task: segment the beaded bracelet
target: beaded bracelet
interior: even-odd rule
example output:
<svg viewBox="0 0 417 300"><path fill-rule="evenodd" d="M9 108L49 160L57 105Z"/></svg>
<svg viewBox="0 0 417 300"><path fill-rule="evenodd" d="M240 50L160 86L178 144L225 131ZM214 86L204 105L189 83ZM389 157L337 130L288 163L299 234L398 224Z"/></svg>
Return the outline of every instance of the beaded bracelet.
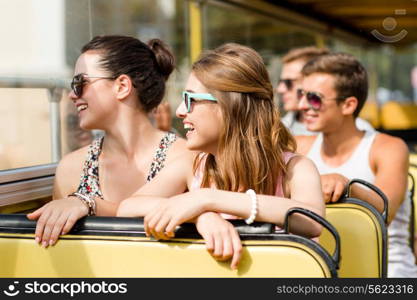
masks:
<svg viewBox="0 0 417 300"><path fill-rule="evenodd" d="M74 196L81 200L87 207L88 209L88 216L91 216L96 215L96 203L94 199L80 193L76 192L75 192L67 196L69 197Z"/></svg>
<svg viewBox="0 0 417 300"><path fill-rule="evenodd" d="M258 211L257 206L258 206L256 194L254 190L253 189L249 189L246 191L246 195L247 194L250 196L252 205L251 208L251 212L250 216L246 219L245 220L246 224L250 225L251 224L253 223L256 217Z"/></svg>

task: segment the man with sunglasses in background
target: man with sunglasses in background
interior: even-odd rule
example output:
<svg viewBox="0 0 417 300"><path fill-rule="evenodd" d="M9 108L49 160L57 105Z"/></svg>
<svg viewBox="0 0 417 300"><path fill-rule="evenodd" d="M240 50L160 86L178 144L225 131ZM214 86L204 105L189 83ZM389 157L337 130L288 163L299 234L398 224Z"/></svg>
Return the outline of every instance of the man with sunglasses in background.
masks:
<svg viewBox="0 0 417 300"><path fill-rule="evenodd" d="M285 126L290 130L293 135L307 135L316 134L306 130L305 126L302 122L302 115L298 108L297 90L300 86L302 80L301 75L301 71L304 65L310 60L321 55L329 53L328 49L322 49L314 47L304 47L302 48L296 48L289 51L282 59L282 66L279 83L276 89L279 96L279 99L283 106L283 108L286 113L282 120Z"/></svg>
<svg viewBox="0 0 417 300"><path fill-rule="evenodd" d="M284 124L290 131L294 135L315 135L316 133L307 130L302 118L303 118L302 114L299 110L298 105L297 89L299 89L302 79L301 71L304 65L309 61L315 58L329 53L328 49L310 46L310 47L295 48L289 51L282 59L282 68L279 82L276 90L278 94L284 110L286 113L282 120ZM357 124L361 129L368 130L372 129L372 126L365 120L357 118Z"/></svg>
<svg viewBox="0 0 417 300"><path fill-rule="evenodd" d="M417 277L417 269L414 256L409 245L409 227L411 204L407 191L408 157L408 149L406 145L401 139L380 133L374 130L362 131L356 125L355 121L367 98L368 86L367 73L363 66L351 55L339 53L334 53L321 56L308 62L302 69L303 80L299 92L299 108L303 115L304 121L308 130L320 133L316 136L297 136L298 152L308 156L316 165L321 175L322 187L324 199L327 203L337 202L342 195L349 180L355 178L363 179L375 185L384 192L388 199L388 246L388 277ZM352 196L363 200L376 207L381 212L383 208L382 200L371 191L354 184L351 189Z"/></svg>

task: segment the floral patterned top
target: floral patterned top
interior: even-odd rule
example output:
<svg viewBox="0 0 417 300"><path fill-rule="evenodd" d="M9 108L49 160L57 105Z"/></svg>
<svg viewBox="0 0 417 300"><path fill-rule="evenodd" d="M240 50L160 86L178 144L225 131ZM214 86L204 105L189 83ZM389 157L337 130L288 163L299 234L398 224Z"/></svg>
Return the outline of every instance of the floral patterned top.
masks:
<svg viewBox="0 0 417 300"><path fill-rule="evenodd" d="M89 196L104 198L100 188L99 179L99 163L98 159L102 149L104 137L100 138L96 139L89 146L86 159L84 163L83 173L81 175L80 184L76 192ZM147 181L152 180L164 166L164 162L166 158L166 153L169 146L178 138L173 132L167 132L161 140L159 146L156 151L147 177Z"/></svg>

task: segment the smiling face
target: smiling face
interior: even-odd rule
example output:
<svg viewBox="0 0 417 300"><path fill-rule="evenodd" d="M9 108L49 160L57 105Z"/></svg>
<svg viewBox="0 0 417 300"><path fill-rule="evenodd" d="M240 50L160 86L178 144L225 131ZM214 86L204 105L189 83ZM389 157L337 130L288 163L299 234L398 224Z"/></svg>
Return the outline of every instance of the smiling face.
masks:
<svg viewBox="0 0 417 300"><path fill-rule="evenodd" d="M297 60L287 63L283 64L283 65L280 77L280 81L276 89L281 101L282 101L284 110L287 111L298 111L298 100L296 94L296 90L300 87L301 81L301 71L305 63L305 60ZM285 79L289 83L287 84L284 83Z"/></svg>
<svg viewBox="0 0 417 300"><path fill-rule="evenodd" d="M112 101L112 87L114 82L112 79L104 78L93 78L96 77L110 77L106 72L99 67L99 62L101 55L96 51L87 51L81 55L77 60L74 72L74 75L85 74L82 94L78 97L72 89L69 96L75 105L77 109L80 122L80 127L87 130L96 129L102 129L103 123L111 114L110 114L112 110L111 105L116 101Z"/></svg>
<svg viewBox="0 0 417 300"><path fill-rule="evenodd" d="M337 100L338 96L334 88L334 78L332 75L321 73L314 73L305 77L302 82L302 88L305 92L312 92L320 96L322 101L320 109L316 110L310 107L305 95L299 100L299 108L303 114L303 121L309 131L320 131L325 132L334 130L340 126L344 116L342 108L342 103L338 103Z"/></svg>
<svg viewBox="0 0 417 300"><path fill-rule="evenodd" d="M187 112L187 108L183 100L176 110L176 116L183 119L184 127L187 131L186 137L188 150L201 151L215 155L217 152L218 143L223 125L223 119L220 107L217 103L213 101L196 99L191 101L190 112ZM205 94L210 93L192 72L187 81L185 91L192 93L201 93Z"/></svg>

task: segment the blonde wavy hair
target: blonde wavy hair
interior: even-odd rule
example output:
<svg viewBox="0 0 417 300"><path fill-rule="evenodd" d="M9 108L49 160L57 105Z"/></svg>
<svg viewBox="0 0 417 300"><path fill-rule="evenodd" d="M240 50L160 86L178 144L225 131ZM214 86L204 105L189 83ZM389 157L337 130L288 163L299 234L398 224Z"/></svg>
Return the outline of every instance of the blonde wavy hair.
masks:
<svg viewBox="0 0 417 300"><path fill-rule="evenodd" d="M268 73L261 57L256 51L248 47L233 43L227 43L211 51L205 53L192 65L192 72L199 80L217 99L224 119L219 141L216 157L211 154L199 155L193 165L196 172L201 163L205 160L201 187L209 187L213 185L219 189L233 191L244 191L250 188L254 189L257 193L273 195L276 189L277 181L279 175L285 176L287 170L283 157L283 152L289 151L294 152L296 148L295 140L280 120L280 115L278 109L273 100L273 92Z"/></svg>

